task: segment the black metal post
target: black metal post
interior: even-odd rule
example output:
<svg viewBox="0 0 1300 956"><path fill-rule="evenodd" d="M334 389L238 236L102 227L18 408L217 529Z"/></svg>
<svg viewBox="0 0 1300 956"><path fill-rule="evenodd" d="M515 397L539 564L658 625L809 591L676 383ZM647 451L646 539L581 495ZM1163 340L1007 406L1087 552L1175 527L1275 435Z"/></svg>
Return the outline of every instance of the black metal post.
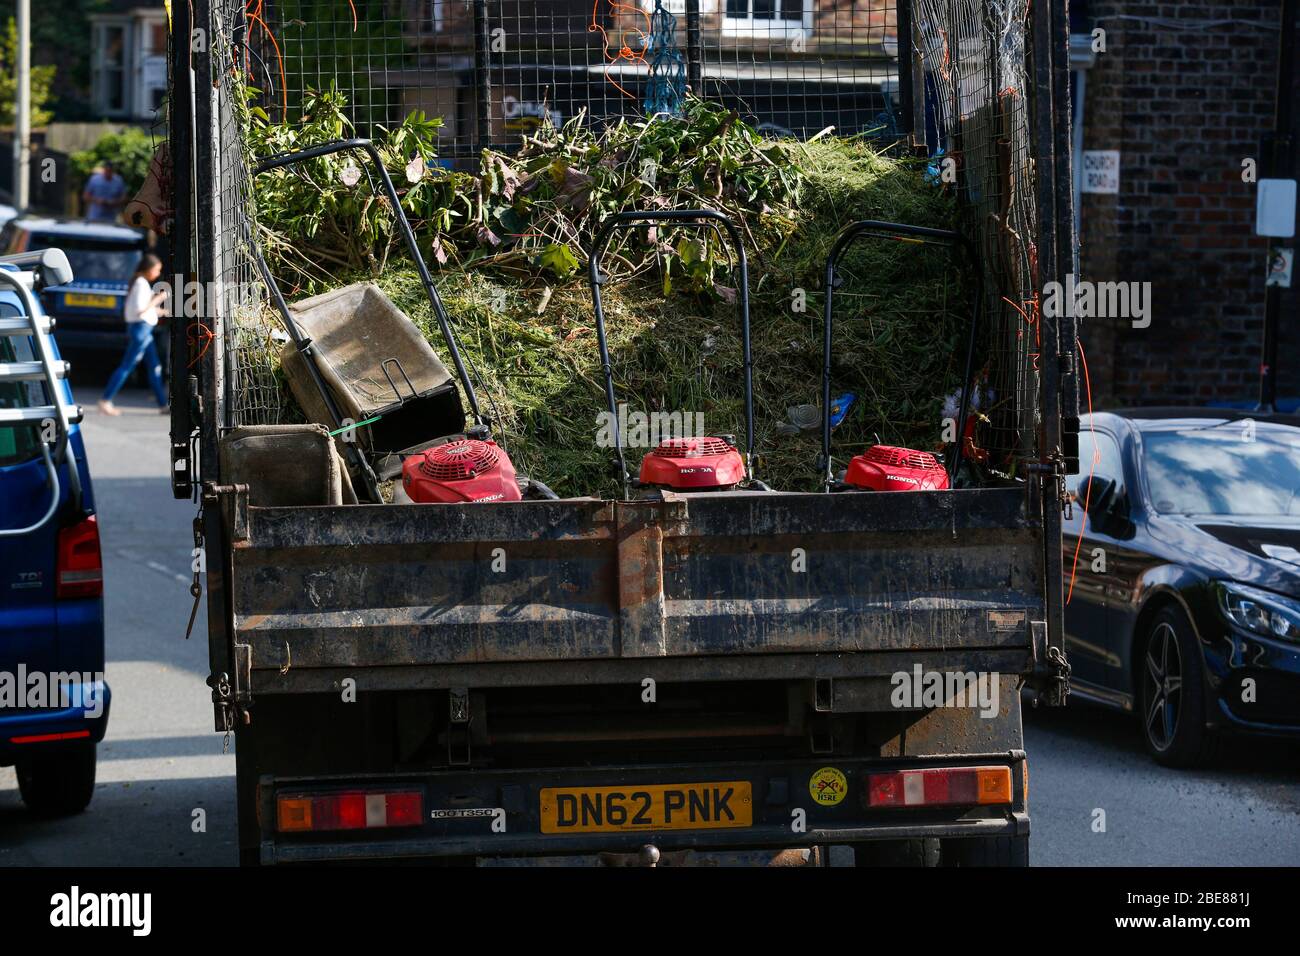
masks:
<svg viewBox="0 0 1300 956"><path fill-rule="evenodd" d="M173 193L168 198L175 214L169 233L172 272L187 281L194 279L196 274L193 237L195 192L193 170L194 127L191 40L193 26L191 5L187 3L174 8L171 41L168 156L171 164ZM173 496L181 500L192 496L191 476L197 476L197 462L192 460L191 435L195 424L191 409L189 327L191 317L175 314L169 319L171 412L170 436ZM183 289L176 289L177 296L183 295Z"/></svg>
<svg viewBox="0 0 1300 956"><path fill-rule="evenodd" d="M1064 607L1061 494L1063 477L1054 465L1061 460L1060 322L1042 310L1038 318L1040 342L1038 365L1041 425L1038 436L1038 462L1028 462L1026 481L1039 483L1045 571L1044 591L1047 647L1035 678L1050 705L1064 705L1064 697L1051 677L1055 672L1050 660L1064 662ZM1053 101L1053 57L1066 55L1066 49L1058 49L1050 3L1033 3L1030 15L1030 47L1033 69L1033 98L1032 148L1035 160L1038 236L1038 290L1065 278L1058 273L1058 243L1056 138L1054 132L1060 113L1069 109L1068 102Z"/></svg>
<svg viewBox="0 0 1300 956"><path fill-rule="evenodd" d="M912 68L913 55L912 35L913 27L912 0L896 0L896 25L898 49L897 54L898 95L899 135L905 138L911 135L915 129L914 102L914 72ZM920 96L925 97L923 88Z"/></svg>
<svg viewBox="0 0 1300 956"><path fill-rule="evenodd" d="M193 51L194 88L193 243L196 254L193 260L197 280L207 288L219 278L217 270L219 239L216 222L216 200L221 182L217 167L221 154L218 130L219 90L212 82L202 81L215 75L211 43ZM205 495L202 516L204 548L210 559L206 564L207 619L210 683L222 676L235 675L233 637L225 628L233 613L229 602L232 574L221 507L210 507ZM199 475L204 484L220 484L219 438L227 424L224 396L225 328L219 325L212 329L213 339L196 363L197 390L196 403L201 403L199 454ZM210 37L215 20L211 0L192 0L193 27L207 30ZM214 728L219 731L235 730L224 704L214 701ZM175 194L177 204L190 198ZM221 317L209 317L215 325Z"/></svg>
<svg viewBox="0 0 1300 956"><path fill-rule="evenodd" d="M1052 56L1052 94L1054 109L1053 139L1055 156L1056 236L1057 276L1061 277L1073 274L1077 280L1079 266L1075 224L1072 159L1073 148L1071 82L1069 56L1070 35L1069 0L1050 4L1053 13ZM1067 473L1077 472L1079 465L1079 382L1077 368L1077 344L1079 321L1071 307L1060 317L1059 338L1060 362L1061 442Z"/></svg>
<svg viewBox="0 0 1300 956"><path fill-rule="evenodd" d="M492 99L490 65L490 54L491 34L487 0L473 0L473 15L475 38L474 78L476 97L476 131L477 137L476 154L488 147L492 140Z"/></svg>
<svg viewBox="0 0 1300 956"><path fill-rule="evenodd" d="M928 98L927 67L920 53L921 46L916 19L912 16L909 34L904 37L900 29L900 59L899 66L900 74L905 68L911 75L912 95L911 146L916 153L924 155L927 151L927 106ZM904 57L904 44L906 48L906 57Z"/></svg>
<svg viewBox="0 0 1300 956"><path fill-rule="evenodd" d="M702 74L703 56L700 17L699 0L686 0L687 68L688 83L693 94L700 99L704 97Z"/></svg>
<svg viewBox="0 0 1300 956"><path fill-rule="evenodd" d="M1274 129L1268 140L1263 156L1266 166L1261 175L1270 178L1291 178L1295 176L1292 131L1292 99L1297 0L1281 0L1281 35L1279 40ZM1271 412L1276 411L1278 334L1282 287L1268 284L1265 290L1265 303L1258 411Z"/></svg>

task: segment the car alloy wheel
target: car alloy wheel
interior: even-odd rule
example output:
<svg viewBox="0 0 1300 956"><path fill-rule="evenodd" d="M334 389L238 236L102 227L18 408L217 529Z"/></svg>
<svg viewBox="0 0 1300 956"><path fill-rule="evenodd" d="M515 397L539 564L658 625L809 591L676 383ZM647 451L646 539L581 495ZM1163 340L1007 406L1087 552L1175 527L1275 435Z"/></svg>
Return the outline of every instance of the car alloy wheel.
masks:
<svg viewBox="0 0 1300 956"><path fill-rule="evenodd" d="M1173 744L1182 710L1183 665L1177 635L1169 622L1161 621L1153 631L1146 648L1144 673L1145 729L1152 746L1159 751L1167 750Z"/></svg>

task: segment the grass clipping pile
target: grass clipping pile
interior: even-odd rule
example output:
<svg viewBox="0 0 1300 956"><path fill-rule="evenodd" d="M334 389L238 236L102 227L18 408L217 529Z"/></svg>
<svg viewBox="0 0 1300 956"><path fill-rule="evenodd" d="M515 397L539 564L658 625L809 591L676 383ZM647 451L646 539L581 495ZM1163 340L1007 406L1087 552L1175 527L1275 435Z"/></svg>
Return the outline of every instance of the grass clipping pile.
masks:
<svg viewBox="0 0 1300 956"><path fill-rule="evenodd" d="M429 173L396 150L388 152L420 242L465 351L482 376L480 399L521 472L537 476L562 496L618 494L612 450L598 442L606 409L585 253L600 220L614 211L710 207L729 215L743 234L749 259L756 428L756 475L780 490L816 490L820 427L801 431L790 424L790 407L820 404L824 261L837 234L852 221L869 218L951 229L954 201L926 177L924 160L889 158L865 140L824 135L810 142L764 139L732 113L695 101L681 121L625 122L594 134L579 117L560 129L541 129L514 156L485 151L479 176ZM603 297L617 397L632 412L701 414L705 433L744 435L743 372L733 255L717 232L696 227L662 225L621 230L602 257ZM852 393L857 400L833 436L833 454L840 465L876 441L929 449L938 447L944 399L959 388L971 296L946 246L862 238L842 260L837 291L832 396ZM328 261L362 265L322 273L313 243L349 235L346 223L306 234L275 203L284 182L257 195L262 238L277 271L300 295L369 276L418 324L438 354L446 354L415 269L390 241L376 248L330 250ZM321 165L307 175L334 184L340 171ZM645 447L625 449L633 477ZM367 205L360 215L383 216L381 203ZM381 235L373 225L357 235Z"/></svg>

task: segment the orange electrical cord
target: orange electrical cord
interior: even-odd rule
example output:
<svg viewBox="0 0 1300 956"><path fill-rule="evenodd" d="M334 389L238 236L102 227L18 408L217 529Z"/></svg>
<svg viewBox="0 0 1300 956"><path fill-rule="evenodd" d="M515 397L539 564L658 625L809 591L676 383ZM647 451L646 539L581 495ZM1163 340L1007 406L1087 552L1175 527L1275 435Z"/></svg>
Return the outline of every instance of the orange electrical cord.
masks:
<svg viewBox="0 0 1300 956"><path fill-rule="evenodd" d="M214 334L204 323L196 321L191 323L187 328L187 346L192 350L201 341L203 346L187 365L187 368L192 367L204 356L210 347L214 338Z"/></svg>
<svg viewBox="0 0 1300 956"><path fill-rule="evenodd" d="M276 55L279 73L282 101L282 118L287 118L287 86L284 68L283 57L277 40L261 15L265 0L250 0L246 9L246 15L250 23L250 38L251 36L251 24L256 24L260 26L265 36L270 40ZM256 3L256 9L251 9L254 3ZM251 75L251 65L249 69Z"/></svg>
<svg viewBox="0 0 1300 956"><path fill-rule="evenodd" d="M626 90L610 76L610 67L621 60L645 63L644 53L636 51L624 40L616 55L611 56L609 52L609 37L607 31L598 22L599 7L601 0L593 0L592 17L587 32L599 32L602 37L602 52L607 60L604 72L605 79L625 96L637 100L636 95ZM649 34L651 23L650 16L640 8L613 0L609 0L611 11L616 14L620 10L628 11L639 15L646 20L646 31L637 30L625 31L633 34L644 43Z"/></svg>
<svg viewBox="0 0 1300 956"><path fill-rule="evenodd" d="M1091 481L1095 466L1100 458L1100 452L1095 439L1095 427L1091 417L1093 412L1090 379L1085 353L1080 340L1076 337L1076 342L1084 375L1090 430L1093 435L1093 454L1090 460L1089 481L1085 495L1080 533L1077 539L1073 558L1070 581L1065 604L1070 604L1077 573L1077 565L1083 537L1088 521L1088 506L1090 502Z"/></svg>

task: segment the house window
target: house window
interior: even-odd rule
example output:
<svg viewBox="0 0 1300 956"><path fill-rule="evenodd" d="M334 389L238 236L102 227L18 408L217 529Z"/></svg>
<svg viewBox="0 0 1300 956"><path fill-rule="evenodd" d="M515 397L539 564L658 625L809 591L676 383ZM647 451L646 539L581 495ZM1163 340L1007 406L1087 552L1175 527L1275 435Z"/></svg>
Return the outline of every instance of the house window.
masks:
<svg viewBox="0 0 1300 956"><path fill-rule="evenodd" d="M125 23L99 23L95 25L93 66L97 105L104 115L120 115L128 110L126 80L127 28Z"/></svg>
<svg viewBox="0 0 1300 956"><path fill-rule="evenodd" d="M164 22L160 19L156 21L147 20L140 23L138 32L140 39L140 75L135 110L138 117L150 118L161 109L167 86L167 34Z"/></svg>
<svg viewBox="0 0 1300 956"><path fill-rule="evenodd" d="M811 0L725 0L723 27L724 33L740 34L749 33L781 35L804 32L811 22Z"/></svg>

